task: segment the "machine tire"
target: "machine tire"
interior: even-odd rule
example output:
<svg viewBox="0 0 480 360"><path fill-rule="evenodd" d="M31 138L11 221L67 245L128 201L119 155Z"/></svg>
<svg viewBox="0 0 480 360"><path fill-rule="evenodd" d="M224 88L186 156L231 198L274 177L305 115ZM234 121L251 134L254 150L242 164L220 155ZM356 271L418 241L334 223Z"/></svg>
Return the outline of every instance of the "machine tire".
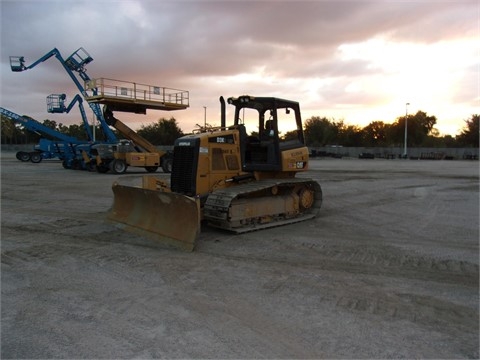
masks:
<svg viewBox="0 0 480 360"><path fill-rule="evenodd" d="M158 167L156 166L149 166L145 167L146 171L150 173L153 173L157 171Z"/></svg>
<svg viewBox="0 0 480 360"><path fill-rule="evenodd" d="M30 153L22 151L20 151L16 153L16 155L17 159L23 162L27 162L30 161Z"/></svg>
<svg viewBox="0 0 480 360"><path fill-rule="evenodd" d="M78 159L74 159L71 164L72 166L71 168L74 170L82 170L82 164L80 160Z"/></svg>
<svg viewBox="0 0 480 360"><path fill-rule="evenodd" d="M95 161L89 161L91 162L86 163L86 169L90 172L95 172L96 170L96 166L97 168Z"/></svg>
<svg viewBox="0 0 480 360"><path fill-rule="evenodd" d="M96 169L98 173L107 173L109 171L109 167L108 167L104 165L99 165L95 167L97 168Z"/></svg>
<svg viewBox="0 0 480 360"><path fill-rule="evenodd" d="M171 158L167 158L162 161L162 170L166 173L171 173L172 171L173 163L173 159Z"/></svg>
<svg viewBox="0 0 480 360"><path fill-rule="evenodd" d="M42 157L40 152L34 152L30 153L30 161L33 163L40 163L42 161Z"/></svg>
<svg viewBox="0 0 480 360"><path fill-rule="evenodd" d="M110 165L112 172L116 173L117 174L121 174L126 172L127 167L126 163L122 160L118 159L114 159L111 163Z"/></svg>

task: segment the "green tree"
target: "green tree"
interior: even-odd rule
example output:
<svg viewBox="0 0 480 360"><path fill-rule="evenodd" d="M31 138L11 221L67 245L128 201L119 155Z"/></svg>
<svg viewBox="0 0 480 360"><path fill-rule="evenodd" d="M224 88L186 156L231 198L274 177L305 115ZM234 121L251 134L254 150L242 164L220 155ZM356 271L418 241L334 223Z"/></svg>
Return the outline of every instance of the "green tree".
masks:
<svg viewBox="0 0 480 360"><path fill-rule="evenodd" d="M71 126L67 126L62 123L59 123L56 128L57 131L66 135L69 135L70 127Z"/></svg>
<svg viewBox="0 0 480 360"><path fill-rule="evenodd" d="M418 111L417 114L399 117L392 125L389 135L393 144L399 146L404 143L405 125L405 121L407 121L407 146L423 146L428 136L434 128L436 121L436 116L428 116L424 111Z"/></svg>
<svg viewBox="0 0 480 360"><path fill-rule="evenodd" d="M73 124L67 127L65 134L74 137L79 140L88 140L88 138L87 133L83 124L84 123L79 123L81 124Z"/></svg>
<svg viewBox="0 0 480 360"><path fill-rule="evenodd" d="M13 125L13 136L12 143L17 144L24 144L38 142L41 136L35 132L32 132L27 130L21 125L11 120L9 120ZM35 121L34 119L26 115L22 115L23 118L33 121Z"/></svg>
<svg viewBox="0 0 480 360"><path fill-rule="evenodd" d="M12 143L16 129L15 128L14 122L9 119L3 115L1 115L1 143L4 144L12 144Z"/></svg>
<svg viewBox="0 0 480 360"><path fill-rule="evenodd" d="M328 144L335 144L337 141L339 130L337 124L333 121L331 121L324 117L313 116L305 121L304 127L304 131L305 141L307 146L311 146L315 147L324 146Z"/></svg>
<svg viewBox="0 0 480 360"><path fill-rule="evenodd" d="M452 148L457 146L457 144L456 140L453 136L449 135L445 135L442 140L443 144L443 147L450 147Z"/></svg>
<svg viewBox="0 0 480 360"><path fill-rule="evenodd" d="M35 132L28 131L21 125L7 118L8 122L9 120L13 126L13 131L11 143L14 144L24 144L38 142L41 136ZM23 118L35 121L34 119L26 115L22 115Z"/></svg>
<svg viewBox="0 0 480 360"><path fill-rule="evenodd" d="M137 132L138 134L143 137L150 142L155 145L173 145L175 140L183 135L182 131L179 127L175 118L171 117L173 118L167 119L163 118L159 119L156 123L144 126L143 124Z"/></svg>
<svg viewBox="0 0 480 360"><path fill-rule="evenodd" d="M475 147L479 147L479 124L480 114L473 114L470 119L465 120L465 126L462 131L461 134L456 137L457 142L461 146Z"/></svg>
<svg viewBox="0 0 480 360"><path fill-rule="evenodd" d="M47 127L51 128L53 130L57 130L57 125L56 121L47 119L45 119L42 124Z"/></svg>
<svg viewBox="0 0 480 360"><path fill-rule="evenodd" d="M373 121L362 129L363 141L363 145L368 147L383 146L387 146L387 136L390 125L388 125L381 121Z"/></svg>
<svg viewBox="0 0 480 360"><path fill-rule="evenodd" d="M362 130L360 127L353 125L346 125L343 120L341 120L335 124L338 130L336 143L343 146L347 146L354 147L362 145Z"/></svg>
<svg viewBox="0 0 480 360"><path fill-rule="evenodd" d="M288 131L284 134L281 136L280 136L282 140L286 141L293 140L297 140L298 138L298 134L297 130L291 130L293 131Z"/></svg>

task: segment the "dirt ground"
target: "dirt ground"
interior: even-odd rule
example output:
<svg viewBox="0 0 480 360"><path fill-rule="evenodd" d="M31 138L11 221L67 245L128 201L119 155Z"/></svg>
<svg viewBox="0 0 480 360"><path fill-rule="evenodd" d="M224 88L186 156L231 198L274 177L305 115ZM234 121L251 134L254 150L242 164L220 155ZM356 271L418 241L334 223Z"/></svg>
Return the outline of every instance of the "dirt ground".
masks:
<svg viewBox="0 0 480 360"><path fill-rule="evenodd" d="M112 201L111 183L116 180L134 183L146 172L130 168L125 175L100 174L63 169L59 162L47 161L37 164L18 162L13 152L1 153L1 358L303 358L479 358L479 162L408 160L312 159L310 171L303 175L318 180L323 190L324 200L320 216L312 221L239 235L204 227L195 252L186 253L165 249L151 241L125 232L104 219Z"/></svg>

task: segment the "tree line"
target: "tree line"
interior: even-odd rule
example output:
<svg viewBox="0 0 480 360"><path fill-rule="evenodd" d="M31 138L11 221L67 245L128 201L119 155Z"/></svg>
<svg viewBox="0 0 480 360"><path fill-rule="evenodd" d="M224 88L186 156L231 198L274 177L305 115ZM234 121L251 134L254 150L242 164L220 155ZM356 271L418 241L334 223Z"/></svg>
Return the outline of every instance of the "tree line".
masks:
<svg viewBox="0 0 480 360"><path fill-rule="evenodd" d="M479 147L479 121L480 115L476 114L465 120L465 124L460 134L454 137L450 135L441 136L435 127L436 121L435 116L428 116L424 111L419 111L415 114L398 117L391 125L380 121L374 121L362 128L358 126L345 124L343 120L337 121L315 116L306 120L304 126L305 141L308 147L322 147L330 145L340 145L346 147L400 147L404 145L405 139L405 122L407 126L407 147Z"/></svg>
<svg viewBox="0 0 480 360"><path fill-rule="evenodd" d="M173 145L175 139L184 135L175 118L168 119L162 118L155 123L148 125L142 125L137 133L155 145ZM29 131L9 119L1 114L1 144L29 144L38 143L41 137L51 140L55 140L50 136ZM47 119L40 123L55 131L75 138L84 141L88 141L88 134L83 123L78 124L66 125ZM97 141L102 140L106 138L103 134L102 128L98 125L95 128L95 137ZM119 140L125 137L116 130L113 131ZM35 121L34 119L24 115L25 118Z"/></svg>
<svg viewBox="0 0 480 360"><path fill-rule="evenodd" d="M428 115L422 111L418 111L417 113L400 117L390 124L375 120L363 128L355 125L348 125L342 120L329 119L325 117L314 116L304 121L304 130L306 145L312 147L321 147L331 145L340 145L346 147L400 147L404 145L405 123L407 121L407 146L412 147L479 147L479 121L480 115L476 114L467 119L461 133L454 137L450 135L440 136L435 127L437 117ZM170 119L162 118L156 122L148 125L142 125L137 133L155 145L172 145L177 138L184 135L175 118L171 117ZM1 120L1 144L24 144L37 143L42 135L28 131L2 115ZM41 123L54 130L81 140L87 140L87 133L82 123L67 126L48 119ZM98 125L95 129L97 141L102 139L102 130ZM293 133L280 134L287 140ZM120 133L115 132L119 139L124 138Z"/></svg>

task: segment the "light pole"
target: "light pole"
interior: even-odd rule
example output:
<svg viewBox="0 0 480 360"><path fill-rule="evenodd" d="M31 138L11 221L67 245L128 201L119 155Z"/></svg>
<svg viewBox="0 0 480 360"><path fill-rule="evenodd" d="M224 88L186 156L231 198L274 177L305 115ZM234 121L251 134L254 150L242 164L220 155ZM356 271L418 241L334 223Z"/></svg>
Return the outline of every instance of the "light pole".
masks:
<svg viewBox="0 0 480 360"><path fill-rule="evenodd" d="M206 128L206 112L207 108L208 107L204 106L204 128Z"/></svg>
<svg viewBox="0 0 480 360"><path fill-rule="evenodd" d="M406 105L405 126L404 141L404 157L407 158L407 131L408 113L408 105L410 105L411 104L407 102Z"/></svg>

